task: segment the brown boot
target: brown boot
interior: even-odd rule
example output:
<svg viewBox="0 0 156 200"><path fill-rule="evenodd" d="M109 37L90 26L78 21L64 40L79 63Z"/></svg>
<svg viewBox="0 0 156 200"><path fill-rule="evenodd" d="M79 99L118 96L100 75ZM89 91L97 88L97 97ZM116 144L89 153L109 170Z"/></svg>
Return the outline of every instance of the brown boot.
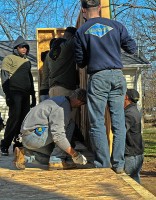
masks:
<svg viewBox="0 0 156 200"><path fill-rule="evenodd" d="M64 161L60 162L53 163L55 162L49 163L49 170L63 170L74 169L78 166L74 163L68 163Z"/></svg>
<svg viewBox="0 0 156 200"><path fill-rule="evenodd" d="M14 154L14 161L13 162L17 169L24 170L25 168L25 163L24 152L24 148L22 147L15 147Z"/></svg>

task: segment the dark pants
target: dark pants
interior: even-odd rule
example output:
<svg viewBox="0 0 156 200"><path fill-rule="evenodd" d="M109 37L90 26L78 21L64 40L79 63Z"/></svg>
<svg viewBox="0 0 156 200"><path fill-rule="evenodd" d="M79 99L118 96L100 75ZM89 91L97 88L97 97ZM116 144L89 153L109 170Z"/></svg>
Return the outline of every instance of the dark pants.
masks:
<svg viewBox="0 0 156 200"><path fill-rule="evenodd" d="M20 132L21 125L27 113L29 112L30 108L30 95L19 91L11 91L10 94L11 94L11 98L13 102L9 107L9 117L6 124L6 127L4 135L4 138L5 139L1 140L1 146L4 147L8 149L12 142L13 140L15 144L18 143L16 139L17 139Z"/></svg>

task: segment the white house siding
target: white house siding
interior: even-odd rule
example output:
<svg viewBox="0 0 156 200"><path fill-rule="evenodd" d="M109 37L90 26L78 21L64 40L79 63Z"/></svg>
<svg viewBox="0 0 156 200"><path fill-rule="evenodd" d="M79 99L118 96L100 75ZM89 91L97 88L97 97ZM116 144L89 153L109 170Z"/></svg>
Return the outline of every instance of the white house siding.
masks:
<svg viewBox="0 0 156 200"><path fill-rule="evenodd" d="M139 92L140 96L140 100L138 102L138 107L142 108L142 87L141 76L141 72L140 68L134 67L136 68L132 67L134 68L124 68L123 73L126 79L127 84L127 88L129 89L133 89L133 88L137 90Z"/></svg>

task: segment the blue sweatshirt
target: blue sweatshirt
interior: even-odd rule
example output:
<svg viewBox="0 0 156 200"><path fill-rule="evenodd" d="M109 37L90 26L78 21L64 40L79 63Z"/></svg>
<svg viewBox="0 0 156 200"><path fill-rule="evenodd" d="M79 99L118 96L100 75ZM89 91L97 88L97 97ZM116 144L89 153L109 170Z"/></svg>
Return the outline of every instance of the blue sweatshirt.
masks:
<svg viewBox="0 0 156 200"><path fill-rule="evenodd" d="M78 67L83 68L87 65L87 73L90 74L95 73L95 72L107 69L119 69L123 68L123 65L121 59L121 48L126 52L130 54L134 54L136 50L136 44L134 40L129 36L126 28L120 23L116 21L105 18L98 17L96 18L91 18L78 29L76 33L75 40L75 50L76 62L78 65Z"/></svg>

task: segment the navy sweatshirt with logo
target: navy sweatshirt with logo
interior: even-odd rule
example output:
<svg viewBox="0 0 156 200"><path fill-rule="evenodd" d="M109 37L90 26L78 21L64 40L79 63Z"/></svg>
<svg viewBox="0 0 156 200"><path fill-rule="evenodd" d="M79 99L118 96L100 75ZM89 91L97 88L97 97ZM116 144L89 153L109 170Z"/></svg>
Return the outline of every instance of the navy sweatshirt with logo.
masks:
<svg viewBox="0 0 156 200"><path fill-rule="evenodd" d="M136 44L135 42L129 35L126 28L120 23L116 21L105 18L98 17L96 18L92 18L87 21L77 30L75 38L75 50L76 62L81 69L87 65L87 73L90 74L95 73L95 72L107 69L119 69L123 68L123 65L121 59L121 48L126 52L129 54L134 54L136 50Z"/></svg>

